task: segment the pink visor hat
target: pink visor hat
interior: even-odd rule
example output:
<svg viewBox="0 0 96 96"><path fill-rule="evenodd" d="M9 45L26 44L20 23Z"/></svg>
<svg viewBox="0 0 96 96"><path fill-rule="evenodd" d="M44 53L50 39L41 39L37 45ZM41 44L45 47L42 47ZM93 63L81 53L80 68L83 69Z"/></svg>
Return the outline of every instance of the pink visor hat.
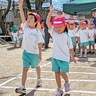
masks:
<svg viewBox="0 0 96 96"><path fill-rule="evenodd" d="M55 16L52 21L52 26L56 27L61 26L63 26L65 23L65 17L62 15L58 15L60 16Z"/></svg>
<svg viewBox="0 0 96 96"><path fill-rule="evenodd" d="M94 27L95 26L93 22L88 23L90 24L90 27Z"/></svg>
<svg viewBox="0 0 96 96"><path fill-rule="evenodd" d="M31 15L32 14L36 16L38 22L40 22L40 15L36 13L32 12L28 12L28 15Z"/></svg>
<svg viewBox="0 0 96 96"><path fill-rule="evenodd" d="M81 25L86 25L86 22L85 21L81 21L80 24Z"/></svg>

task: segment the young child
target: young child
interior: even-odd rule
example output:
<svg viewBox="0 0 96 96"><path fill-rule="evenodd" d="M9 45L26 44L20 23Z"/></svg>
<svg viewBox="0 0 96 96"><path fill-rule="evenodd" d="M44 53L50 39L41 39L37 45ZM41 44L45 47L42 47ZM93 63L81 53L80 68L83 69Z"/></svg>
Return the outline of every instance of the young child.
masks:
<svg viewBox="0 0 96 96"><path fill-rule="evenodd" d="M23 30L21 26L19 26L18 29L18 34L19 40L20 42L19 47L21 47L23 38Z"/></svg>
<svg viewBox="0 0 96 96"><path fill-rule="evenodd" d="M18 34L17 30L18 32L18 26L17 25L13 25L12 28L12 33L10 35L12 36L12 40L14 44L14 48L17 48Z"/></svg>
<svg viewBox="0 0 96 96"><path fill-rule="evenodd" d="M23 62L23 66L22 79L22 85L18 88L16 89L17 93L22 93L26 92L25 84L27 77L27 73L30 66L33 68L36 68L37 72L37 86L41 86L41 82L40 75L41 74L40 67L38 66L42 58L42 43L44 42L42 36L41 32L37 29L37 25L40 20L40 16L36 13L28 12L28 14L27 21L26 21L23 10L22 6L23 4L23 0L18 0L18 1L20 12L21 17L23 25L23 29L24 33L23 36L22 47L24 50L22 57Z"/></svg>
<svg viewBox="0 0 96 96"><path fill-rule="evenodd" d="M72 20L70 20L69 23L68 35L71 37L72 43L74 47L74 51L75 51L76 41L75 42L75 37L76 31L74 27L75 26L75 22Z"/></svg>
<svg viewBox="0 0 96 96"><path fill-rule="evenodd" d="M71 39L66 32L65 19L63 15L54 17L53 21L52 19L52 26L50 21L54 9L53 6L50 6L50 11L47 17L47 19L46 23L48 27L49 31L49 32L52 36L53 40L53 44L52 57L52 71L55 72L55 77L57 84L58 88L57 89L56 95L54 96L61 96L63 93L63 91L61 87L61 77L59 76L63 76L62 77L65 81L64 87L65 85L65 90L66 92L70 91L70 85L67 74L65 73L68 72L69 72L69 68L70 54L71 54L72 59L76 64L76 60L74 58L74 54L73 47Z"/></svg>
<svg viewBox="0 0 96 96"><path fill-rule="evenodd" d="M81 27L78 32L78 36L80 39L79 43L80 49L80 56L78 57L84 57L86 58L87 57L87 53L88 39L88 30L86 28L86 22L85 21L81 21L80 23L80 27ZM83 50L84 52L84 56L83 55Z"/></svg>
<svg viewBox="0 0 96 96"><path fill-rule="evenodd" d="M88 35L89 39L89 50L88 54L94 54L95 47L94 49L95 41L94 36L95 36L94 23L92 22L89 23L89 28L88 33L89 31L89 37ZM92 50L91 48L92 45Z"/></svg>

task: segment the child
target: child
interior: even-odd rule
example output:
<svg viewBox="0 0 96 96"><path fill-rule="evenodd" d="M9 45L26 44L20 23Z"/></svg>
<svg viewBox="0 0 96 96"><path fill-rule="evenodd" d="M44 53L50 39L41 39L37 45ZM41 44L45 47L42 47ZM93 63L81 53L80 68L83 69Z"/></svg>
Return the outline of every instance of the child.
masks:
<svg viewBox="0 0 96 96"><path fill-rule="evenodd" d="M20 42L19 47L21 47L23 38L23 30L21 26L18 27L18 32L19 40Z"/></svg>
<svg viewBox="0 0 96 96"><path fill-rule="evenodd" d="M70 19L69 24L68 35L71 37L72 43L74 47L74 52L75 50L76 46L75 48L76 44L75 37L76 31L74 27L75 26L75 22L71 20Z"/></svg>
<svg viewBox="0 0 96 96"><path fill-rule="evenodd" d="M18 26L17 25L13 25L12 28L12 33L9 35L12 35L12 40L14 44L14 48L17 48L17 44L18 36L18 31L17 33L18 29Z"/></svg>
<svg viewBox="0 0 96 96"><path fill-rule="evenodd" d="M72 59L76 64L76 60L74 58L74 53L72 44L71 39L66 32L65 19L63 15L54 17L53 21L52 22L52 26L50 20L54 9L53 6L50 6L50 11L47 17L47 19L46 23L48 27L49 31L49 32L52 36L53 40L53 50L52 54L53 52L52 59L52 71L55 72L55 76L58 88L57 89L56 95L54 96L61 96L63 93L63 91L61 87L61 80L60 76L62 76L62 77L65 81L64 87L65 85L65 90L66 92L70 91L70 85L67 74L65 73L68 72L69 72L69 65L70 55L71 53Z"/></svg>
<svg viewBox="0 0 96 96"><path fill-rule="evenodd" d="M40 62L40 61L42 58L42 46L43 40L41 32L36 28L38 23L39 21L40 23L40 16L36 13L28 12L28 14L27 21L26 21L23 10L22 6L23 4L23 0L18 0L18 1L20 12L21 17L23 25L23 32L24 30L23 38L22 47L24 50L22 57L23 62L23 66L22 81L22 85L18 88L16 89L17 93L25 93L26 91L25 84L27 77L27 73L30 66L33 68L36 68L38 77L37 78L37 86L41 86L40 72L41 74L40 67L38 66Z"/></svg>
<svg viewBox="0 0 96 96"><path fill-rule="evenodd" d="M86 58L87 57L87 53L88 39L88 30L86 28L86 22L85 21L81 21L80 23L80 27L81 27L78 32L78 36L80 39L79 43L81 44L79 44L80 48L80 56L78 57L84 57ZM83 55L83 50L84 52L84 56Z"/></svg>
<svg viewBox="0 0 96 96"><path fill-rule="evenodd" d="M88 35L89 39L89 52L87 53L91 54L94 54L95 47L94 49L95 42L95 38L94 40L95 33L94 26L93 22L90 22L89 24L89 28L88 33L89 31L89 37ZM91 45L93 48L91 50Z"/></svg>

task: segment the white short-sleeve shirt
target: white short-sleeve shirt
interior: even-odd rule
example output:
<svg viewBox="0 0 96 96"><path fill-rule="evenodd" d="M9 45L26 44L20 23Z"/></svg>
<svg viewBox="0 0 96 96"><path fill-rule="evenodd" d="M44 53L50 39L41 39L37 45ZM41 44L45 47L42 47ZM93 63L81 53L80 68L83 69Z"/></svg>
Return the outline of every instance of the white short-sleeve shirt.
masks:
<svg viewBox="0 0 96 96"><path fill-rule="evenodd" d="M76 31L74 30L68 30L68 35L71 37L75 37L75 35Z"/></svg>
<svg viewBox="0 0 96 96"><path fill-rule="evenodd" d="M15 33L12 32L13 39L15 42L18 38L18 33L17 32Z"/></svg>
<svg viewBox="0 0 96 96"><path fill-rule="evenodd" d="M87 29L81 30L82 29L78 30L77 37L80 37L80 43L87 42L89 41L88 36L88 30Z"/></svg>
<svg viewBox="0 0 96 96"><path fill-rule="evenodd" d="M69 49L72 49L73 47L71 39L68 35L68 34L64 32L64 33L59 34L56 32L55 31L53 27L50 29L52 30L48 30L49 32L52 36L53 40L53 44L52 57L53 58L63 61L69 62L70 58L70 53Z"/></svg>
<svg viewBox="0 0 96 96"><path fill-rule="evenodd" d="M94 40L95 30L93 28L92 30L88 30L89 34L89 41L94 41L95 39Z"/></svg>
<svg viewBox="0 0 96 96"><path fill-rule="evenodd" d="M23 27L23 31L24 31L23 37L22 48L28 52L28 53L37 54L38 54L39 50L38 52L38 43L43 43L44 41L41 33L37 28L31 29L28 25L27 27L27 23L24 23L22 27Z"/></svg>

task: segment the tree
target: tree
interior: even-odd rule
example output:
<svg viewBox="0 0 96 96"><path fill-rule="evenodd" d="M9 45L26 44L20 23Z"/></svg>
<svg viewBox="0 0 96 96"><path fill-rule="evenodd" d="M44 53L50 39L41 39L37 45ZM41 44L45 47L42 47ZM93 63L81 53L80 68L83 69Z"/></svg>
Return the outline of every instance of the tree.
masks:
<svg viewBox="0 0 96 96"><path fill-rule="evenodd" d="M0 20L1 18L0 22L1 20L1 25L0 23L3 34L7 33L6 32L6 28L4 22L5 19L7 14L8 14L9 11L11 6L11 0L8 0L8 4L7 8L4 13L1 17Z"/></svg>
<svg viewBox="0 0 96 96"><path fill-rule="evenodd" d="M42 17L41 20L44 16L45 15L43 14L48 15L44 13L47 13L45 12L47 11L42 9L42 4L43 4L45 0L35 0L35 12L36 12ZM31 8L31 5L30 0L25 0L28 10L32 10L33 11ZM52 3L52 0L51 1Z"/></svg>

